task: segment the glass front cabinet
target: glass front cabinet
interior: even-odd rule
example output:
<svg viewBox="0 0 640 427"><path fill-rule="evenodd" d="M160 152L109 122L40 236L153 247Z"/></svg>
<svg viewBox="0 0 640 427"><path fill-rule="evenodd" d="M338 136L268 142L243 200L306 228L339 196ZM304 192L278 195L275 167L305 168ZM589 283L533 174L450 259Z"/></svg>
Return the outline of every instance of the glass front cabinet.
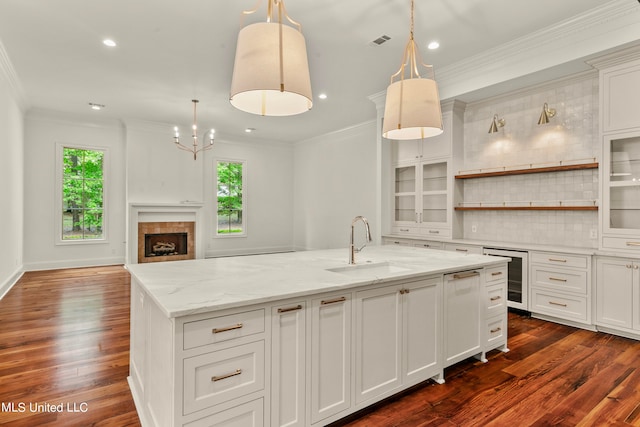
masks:
<svg viewBox="0 0 640 427"><path fill-rule="evenodd" d="M397 234L420 235L447 238L451 237L451 226L449 180L449 160L440 160L410 164L399 164L394 167L393 177L394 181L394 208L392 233Z"/></svg>
<svg viewBox="0 0 640 427"><path fill-rule="evenodd" d="M604 142L603 183L603 223L602 244L603 248L636 252L640 253L640 132L623 134L607 135Z"/></svg>

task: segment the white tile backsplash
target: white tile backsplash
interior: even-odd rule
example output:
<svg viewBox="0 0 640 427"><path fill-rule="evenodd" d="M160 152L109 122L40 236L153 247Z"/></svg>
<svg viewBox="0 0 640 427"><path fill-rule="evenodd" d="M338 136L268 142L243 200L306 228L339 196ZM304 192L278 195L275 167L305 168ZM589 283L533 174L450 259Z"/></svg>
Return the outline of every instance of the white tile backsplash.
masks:
<svg viewBox="0 0 640 427"><path fill-rule="evenodd" d="M464 160L459 171L507 167L582 159L599 159L598 116L598 77L594 75L560 83L557 86L497 99L493 101L467 105L464 123ZM597 248L597 240L591 238L591 232L598 229L598 211L464 211L464 238L511 242ZM489 178L469 179L462 181L465 203L508 203L527 202L549 203L577 201L583 204L596 200L599 206L598 169L507 176ZM547 125L536 125L545 102L558 112ZM506 119L506 124L498 133L487 134L494 114Z"/></svg>

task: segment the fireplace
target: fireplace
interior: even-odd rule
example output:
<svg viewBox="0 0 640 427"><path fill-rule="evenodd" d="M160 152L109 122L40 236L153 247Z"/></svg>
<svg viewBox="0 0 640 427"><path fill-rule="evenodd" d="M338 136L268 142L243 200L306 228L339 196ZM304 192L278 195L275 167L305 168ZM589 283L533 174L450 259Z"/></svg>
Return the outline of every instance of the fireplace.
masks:
<svg viewBox="0 0 640 427"><path fill-rule="evenodd" d="M195 259L195 222L138 222L138 263L143 263Z"/></svg>

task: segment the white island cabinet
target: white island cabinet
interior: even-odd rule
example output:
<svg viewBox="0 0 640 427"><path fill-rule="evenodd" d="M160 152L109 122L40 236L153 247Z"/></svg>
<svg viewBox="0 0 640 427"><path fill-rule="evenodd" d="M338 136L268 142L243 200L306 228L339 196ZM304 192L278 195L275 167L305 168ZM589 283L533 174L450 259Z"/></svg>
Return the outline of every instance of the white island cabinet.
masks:
<svg viewBox="0 0 640 427"><path fill-rule="evenodd" d="M442 383L445 361L443 342L445 329L443 287L445 275L474 270L474 285L479 289L489 286L486 272L507 267L503 258L403 247L380 246L366 248L358 257L358 265L347 266L345 250L312 251L283 254L131 265L131 340L129 385L143 426L236 427L324 426L430 378ZM447 343L468 339L480 345L471 352L483 353L497 347L480 328L473 330L448 328ZM506 315L506 306L502 305L504 313L483 311L484 292L477 292L463 302L468 306L478 307L479 323ZM455 301L446 301L451 311Z"/></svg>

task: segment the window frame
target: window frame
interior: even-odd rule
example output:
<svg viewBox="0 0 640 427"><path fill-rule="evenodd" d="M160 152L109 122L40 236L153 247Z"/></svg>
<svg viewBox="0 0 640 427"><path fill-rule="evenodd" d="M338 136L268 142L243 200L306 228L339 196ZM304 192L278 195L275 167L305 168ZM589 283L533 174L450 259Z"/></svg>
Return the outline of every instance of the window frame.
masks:
<svg viewBox="0 0 640 427"><path fill-rule="evenodd" d="M55 192L55 212L54 216L55 226L55 244L60 246L73 245L87 245L104 244L109 243L108 210L108 188L110 165L109 167L110 157L109 148L97 146L61 143L56 143ZM92 151L101 151L103 154L102 213L102 238L90 239L71 239L67 240L63 239L63 215L62 211L63 207L64 148Z"/></svg>
<svg viewBox="0 0 640 427"><path fill-rule="evenodd" d="M248 234L248 210L247 183L247 160L224 158L217 158L213 160L213 180L214 185L213 198L214 216L213 233L213 237L226 239L231 238L246 238ZM218 199L217 195L218 183L218 163L237 163L242 165L242 209L243 223L242 221L243 231L240 233L218 233Z"/></svg>

